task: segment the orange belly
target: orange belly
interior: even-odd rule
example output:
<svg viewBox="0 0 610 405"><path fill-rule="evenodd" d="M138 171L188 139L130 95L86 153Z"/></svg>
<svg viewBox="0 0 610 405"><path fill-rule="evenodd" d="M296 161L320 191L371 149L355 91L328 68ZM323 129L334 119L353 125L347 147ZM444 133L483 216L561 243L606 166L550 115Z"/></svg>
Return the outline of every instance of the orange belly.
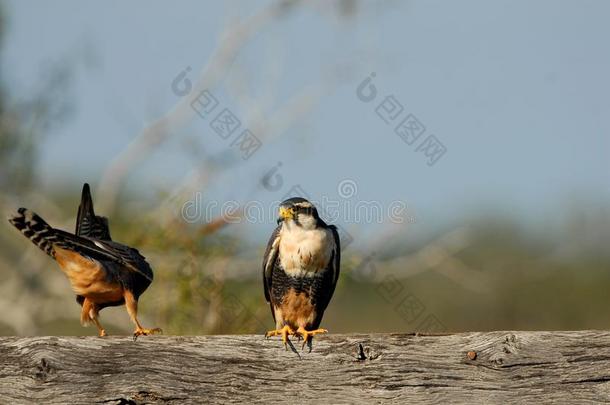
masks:
<svg viewBox="0 0 610 405"><path fill-rule="evenodd" d="M316 311L309 298L303 293L296 293L294 289L290 289L283 299L280 305L274 306L275 317L277 325L281 325L286 324L294 328L303 327L312 324L316 316Z"/></svg>
<svg viewBox="0 0 610 405"><path fill-rule="evenodd" d="M91 300L96 303L107 303L120 301L123 297L123 287L118 283L108 282L105 269L96 261L88 259L75 252L68 250L59 248L55 248L55 257L60 267L68 278L75 293Z"/></svg>

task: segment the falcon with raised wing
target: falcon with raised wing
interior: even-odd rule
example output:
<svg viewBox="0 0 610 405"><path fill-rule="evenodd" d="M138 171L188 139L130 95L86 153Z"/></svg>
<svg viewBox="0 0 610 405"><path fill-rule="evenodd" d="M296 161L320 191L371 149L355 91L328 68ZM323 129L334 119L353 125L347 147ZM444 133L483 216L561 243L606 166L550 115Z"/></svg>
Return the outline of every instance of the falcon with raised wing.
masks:
<svg viewBox="0 0 610 405"><path fill-rule="evenodd" d="M25 208L21 208L9 218L10 222L38 247L53 258L67 277L76 296L77 302L82 306L81 321L83 325L94 323L98 329L99 336L106 336L106 332L99 321L99 311L105 307L125 305L129 315L136 326L134 337L162 331L158 328L150 329L143 328L137 318L138 299L154 279L152 269L138 250L112 241L110 237L107 219L95 215L88 185L85 183L77 218L76 235L52 227L36 214Z"/></svg>
<svg viewBox="0 0 610 405"><path fill-rule="evenodd" d="M308 343L311 350L311 340L314 335L328 331L319 328L324 312L328 305L335 289L340 271L340 242L336 226L326 224L319 216L317 210L313 204L302 198L292 198L280 203L278 225L270 239L264 256L263 269L264 292L277 328L266 333L266 337L280 335L286 347L288 342L288 337L292 335L303 339L303 347Z"/></svg>
<svg viewBox="0 0 610 405"><path fill-rule="evenodd" d="M81 202L78 208L75 235L84 236L100 240L112 241L108 224L108 219L105 217L95 215L89 184L85 183L82 191Z"/></svg>

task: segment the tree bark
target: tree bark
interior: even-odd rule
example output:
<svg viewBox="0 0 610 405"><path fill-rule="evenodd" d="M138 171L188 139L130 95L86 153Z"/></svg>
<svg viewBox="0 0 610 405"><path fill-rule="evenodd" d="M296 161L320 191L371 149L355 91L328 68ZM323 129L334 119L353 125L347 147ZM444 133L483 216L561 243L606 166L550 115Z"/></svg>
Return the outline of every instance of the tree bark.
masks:
<svg viewBox="0 0 610 405"><path fill-rule="evenodd" d="M365 334L316 336L311 352L292 339L299 355L290 350L286 351L279 339L248 335L186 337L166 336L140 337L135 343L131 337L52 337L0 337L0 403L105 403L128 404L155 403L304 403L466 403L548 402L565 403L610 402L610 332L598 331L551 332L503 332L499 331L443 335Z"/></svg>

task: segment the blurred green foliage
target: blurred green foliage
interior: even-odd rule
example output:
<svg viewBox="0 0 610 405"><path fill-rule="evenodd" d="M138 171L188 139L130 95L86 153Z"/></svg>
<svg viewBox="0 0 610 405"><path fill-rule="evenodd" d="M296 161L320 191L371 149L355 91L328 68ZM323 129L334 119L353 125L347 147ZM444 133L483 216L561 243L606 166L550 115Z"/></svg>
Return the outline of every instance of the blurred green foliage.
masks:
<svg viewBox="0 0 610 405"><path fill-rule="evenodd" d="M610 259L607 252L580 245L572 235L574 224L546 237L534 236L515 221L494 221L482 219L458 228L466 234L464 246L453 253L441 239L433 237L414 245L403 238L378 252L372 260L367 262L367 253L350 248L345 251L341 278L337 290L324 319L324 326L335 332L365 332L369 331L424 332L511 329L603 329L610 325L610 317L604 309L609 299L607 291L610 284ZM150 261L155 271L155 281L142 297L140 308L147 325L162 327L168 334L261 333L272 325L270 311L264 300L260 275L260 264L265 240L254 250L245 251L248 246L219 227L207 232L208 225L194 226L176 221L161 226L146 212L120 212L111 222L113 238L137 247ZM2 333L71 334L94 334L94 328L81 328L78 324L79 309L73 298L66 280L53 262L8 226L2 226L2 239L11 241L1 249L0 281L6 279L8 274L24 278L17 295L37 304L28 306L23 316L31 317L35 325L33 332L18 330L5 318L6 308L0 314ZM127 334L133 329L123 308L102 311L102 321L111 333ZM77 184L69 197L56 199L69 201L58 216L73 225L78 196ZM606 228L606 221L599 220L597 225Z"/></svg>

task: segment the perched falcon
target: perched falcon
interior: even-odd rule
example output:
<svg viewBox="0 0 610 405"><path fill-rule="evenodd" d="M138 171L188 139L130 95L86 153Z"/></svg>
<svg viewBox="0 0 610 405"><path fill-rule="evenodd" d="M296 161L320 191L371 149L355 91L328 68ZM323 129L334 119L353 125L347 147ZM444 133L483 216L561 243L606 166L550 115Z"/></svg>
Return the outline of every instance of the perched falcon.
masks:
<svg viewBox="0 0 610 405"><path fill-rule="evenodd" d="M280 335L286 347L289 334L303 339L303 347L307 344L311 345L311 339L314 335L328 331L319 328L324 312L333 294L340 273L340 243L338 233L335 226L326 224L319 216L317 210L313 204L302 198L292 198L280 203L278 225L268 243L264 257L263 268L263 277L265 297L270 306L276 326L275 330L267 332L266 337Z"/></svg>
<svg viewBox="0 0 610 405"><path fill-rule="evenodd" d="M100 310L106 307L125 304L129 315L136 326L134 337L160 332L160 328L146 329L142 327L137 318L138 299L153 280L153 272L146 260L137 250L111 240L106 218L95 215L88 184L84 184L83 190L77 218L76 235L65 231L53 228L33 212L25 208L20 208L9 220L14 226L43 251L55 259L69 280L73 290L77 295L76 300L82 306L81 321L83 325L93 323L97 326L100 336L105 336L106 332L98 320Z"/></svg>

